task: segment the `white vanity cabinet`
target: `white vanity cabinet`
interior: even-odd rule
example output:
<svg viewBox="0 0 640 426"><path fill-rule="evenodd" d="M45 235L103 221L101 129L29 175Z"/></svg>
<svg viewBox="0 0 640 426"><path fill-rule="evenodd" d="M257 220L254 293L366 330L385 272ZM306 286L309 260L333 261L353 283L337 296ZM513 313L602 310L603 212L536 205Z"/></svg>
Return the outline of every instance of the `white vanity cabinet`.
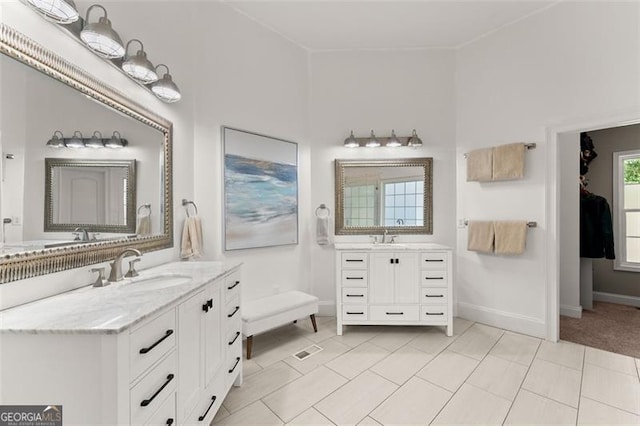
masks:
<svg viewBox="0 0 640 426"><path fill-rule="evenodd" d="M446 325L447 335L452 335L452 252L448 247L434 244L390 244L383 247L370 244L336 244L336 262L338 266L336 276L337 333L341 336L343 325Z"/></svg>
<svg viewBox="0 0 640 426"><path fill-rule="evenodd" d="M115 285L101 289L87 288L0 313L0 405L62 405L64 425L209 425L232 385L241 385L242 362L239 357L235 366L228 366L241 352L241 338L232 341L228 338L232 330L240 331L240 272L238 266L228 268L215 262L207 262L214 266L180 265L181 271L196 268L195 278L182 289L162 289L145 294L131 283L129 289ZM19 328L15 326L36 315L41 309L50 321L38 320L39 326ZM63 317L64 307L77 302L78 309L69 309L67 319ZM137 309L147 311L142 321L136 322ZM78 312L80 302L85 299L85 312ZM96 313L105 304L109 314ZM153 304L162 300L162 308L156 309ZM238 311L230 316L230 303ZM57 305L60 313L50 312Z"/></svg>

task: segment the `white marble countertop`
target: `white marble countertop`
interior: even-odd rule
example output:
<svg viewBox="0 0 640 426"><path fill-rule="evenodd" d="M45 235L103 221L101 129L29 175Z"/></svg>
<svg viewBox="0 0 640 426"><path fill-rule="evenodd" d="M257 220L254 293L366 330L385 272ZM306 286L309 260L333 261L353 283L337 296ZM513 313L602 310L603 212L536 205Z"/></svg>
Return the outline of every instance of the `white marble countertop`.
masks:
<svg viewBox="0 0 640 426"><path fill-rule="evenodd" d="M133 278L126 278L122 281L98 288L91 285L9 309L0 312L0 333L19 333L40 334L49 333L72 334L108 334L119 333L177 301L195 293L207 283L238 268L242 264L237 262L199 262L173 262L138 272L140 276ZM166 286L172 280L174 285Z"/></svg>
<svg viewBox="0 0 640 426"><path fill-rule="evenodd" d="M343 242L334 244L336 250L380 250L391 251L414 250L451 250L451 247L435 243L373 243L351 242Z"/></svg>

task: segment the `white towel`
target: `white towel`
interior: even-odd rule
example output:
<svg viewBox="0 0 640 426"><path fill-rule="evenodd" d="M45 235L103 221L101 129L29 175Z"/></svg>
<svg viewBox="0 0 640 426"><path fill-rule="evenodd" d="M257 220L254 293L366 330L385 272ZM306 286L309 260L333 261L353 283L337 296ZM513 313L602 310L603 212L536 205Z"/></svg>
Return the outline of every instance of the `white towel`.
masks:
<svg viewBox="0 0 640 426"><path fill-rule="evenodd" d="M512 144L503 145L493 148L493 166L492 176L494 181L506 180L523 179L524 175L525 151L525 143L514 143Z"/></svg>
<svg viewBox="0 0 640 426"><path fill-rule="evenodd" d="M512 255L516 255L524 253L526 244L527 228L527 221L494 221L495 237L495 254Z"/></svg>
<svg viewBox="0 0 640 426"><path fill-rule="evenodd" d="M136 234L142 236L151 234L151 217L148 213L147 215L139 216L138 219Z"/></svg>
<svg viewBox="0 0 640 426"><path fill-rule="evenodd" d="M471 151L467 153L467 181L473 181L486 182L492 180L493 148L485 148Z"/></svg>
<svg viewBox="0 0 640 426"><path fill-rule="evenodd" d="M201 221L198 216L192 216L186 218L183 229L181 247L181 258L185 259L193 257L199 257L203 254L202 245L203 244L202 237L202 230Z"/></svg>
<svg viewBox="0 0 640 426"><path fill-rule="evenodd" d="M468 221L468 244L467 249L470 251L475 251L483 253L492 253L494 249L494 222L486 221Z"/></svg>
<svg viewBox="0 0 640 426"><path fill-rule="evenodd" d="M319 245L327 245L329 242L329 238L328 234L329 230L329 220L328 215L324 217L317 217L316 226L316 240Z"/></svg>

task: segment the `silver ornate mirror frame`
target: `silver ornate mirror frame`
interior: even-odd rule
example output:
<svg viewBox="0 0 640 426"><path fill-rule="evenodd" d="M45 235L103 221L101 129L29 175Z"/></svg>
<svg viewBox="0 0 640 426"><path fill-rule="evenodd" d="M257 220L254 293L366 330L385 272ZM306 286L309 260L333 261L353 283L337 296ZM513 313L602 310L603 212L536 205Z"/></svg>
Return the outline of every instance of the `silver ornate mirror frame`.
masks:
<svg viewBox="0 0 640 426"><path fill-rule="evenodd" d="M83 70L5 24L0 23L0 52L63 83L89 97L123 114L157 130L163 134L164 163L162 192L164 220L162 234L149 236L113 240L4 255L0 259L0 284L85 266L111 260L125 247L133 247L145 252L173 247L172 182L172 122L143 107L129 99L120 92L98 80Z"/></svg>
<svg viewBox="0 0 640 426"><path fill-rule="evenodd" d="M433 217L432 158L406 158L402 159L378 160L351 160L335 159L335 235L364 235L379 234L387 230L395 234L433 234ZM424 174L423 226L395 226L391 227L379 226L345 226L344 208L345 204L344 190L345 186L345 169L360 167L422 167Z"/></svg>
<svg viewBox="0 0 640 426"><path fill-rule="evenodd" d="M44 232L74 231L78 226L92 232L133 233L136 231L136 177L135 160L95 160L64 158L45 158L45 189L44 218ZM54 169L66 167L79 168L117 168L125 170L127 182L126 206L125 223L121 225L105 223L99 224L73 223L60 223L54 221Z"/></svg>

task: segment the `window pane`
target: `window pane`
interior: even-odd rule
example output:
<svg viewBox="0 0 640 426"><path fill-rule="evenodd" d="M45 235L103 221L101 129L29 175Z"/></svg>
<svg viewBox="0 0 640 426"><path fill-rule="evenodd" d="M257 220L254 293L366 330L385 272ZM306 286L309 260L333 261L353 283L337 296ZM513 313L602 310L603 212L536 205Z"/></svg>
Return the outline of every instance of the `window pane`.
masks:
<svg viewBox="0 0 640 426"><path fill-rule="evenodd" d="M396 194L395 197L395 205L396 207L405 205L405 197L402 193L402 195Z"/></svg>
<svg viewBox="0 0 640 426"><path fill-rule="evenodd" d="M636 238L630 237L632 238L626 238L626 245L627 253L626 251L627 262L640 263L640 238Z"/></svg>
<svg viewBox="0 0 640 426"><path fill-rule="evenodd" d="M391 195L395 194L395 188L393 184L385 184L385 194L387 195Z"/></svg>
<svg viewBox="0 0 640 426"><path fill-rule="evenodd" d="M385 197L385 206L389 207L393 207L395 205L394 200L395 202L395 196L391 195Z"/></svg>
<svg viewBox="0 0 640 426"><path fill-rule="evenodd" d="M405 191L407 194L411 194L416 192L416 182L407 182L406 184Z"/></svg>
<svg viewBox="0 0 640 426"><path fill-rule="evenodd" d="M398 194L404 194L405 192L405 188L404 190L405 185L404 182L400 182L395 184L395 193Z"/></svg>
<svg viewBox="0 0 640 426"><path fill-rule="evenodd" d="M626 237L640 237L640 212L626 212Z"/></svg>
<svg viewBox="0 0 640 426"><path fill-rule="evenodd" d="M424 182L422 181L417 181L416 184L416 192L421 194L424 193Z"/></svg>
<svg viewBox="0 0 640 426"><path fill-rule="evenodd" d="M640 184L624 184L624 209L640 209Z"/></svg>
<svg viewBox="0 0 640 426"><path fill-rule="evenodd" d="M415 219L416 217L415 212L416 214L416 210L413 208L407 208L406 211L406 218L409 219Z"/></svg>

